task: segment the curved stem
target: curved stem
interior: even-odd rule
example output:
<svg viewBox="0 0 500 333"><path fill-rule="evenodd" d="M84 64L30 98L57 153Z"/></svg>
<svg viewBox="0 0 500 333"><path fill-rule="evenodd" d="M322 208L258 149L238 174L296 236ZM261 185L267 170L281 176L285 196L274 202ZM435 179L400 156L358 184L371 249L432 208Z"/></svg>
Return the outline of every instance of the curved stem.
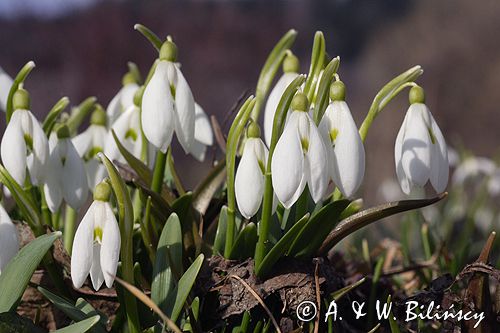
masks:
<svg viewBox="0 0 500 333"><path fill-rule="evenodd" d="M160 151L158 151L156 155L155 167L154 167L152 183L151 184L151 190L157 193L161 193L163 182L164 173L166 164L167 154Z"/></svg>

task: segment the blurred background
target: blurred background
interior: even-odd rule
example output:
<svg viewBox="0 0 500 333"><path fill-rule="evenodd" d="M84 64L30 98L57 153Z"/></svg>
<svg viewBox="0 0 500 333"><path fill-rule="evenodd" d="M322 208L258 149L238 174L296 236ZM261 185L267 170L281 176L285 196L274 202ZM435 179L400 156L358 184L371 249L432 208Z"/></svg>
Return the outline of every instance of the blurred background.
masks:
<svg viewBox="0 0 500 333"><path fill-rule="evenodd" d="M493 159L498 157L500 133L500 19L500 2L495 0L474 1L464 0L393 0L271 1L168 1L34 0L1 0L0 5L0 66L13 77L28 60L34 60L37 65L26 84L32 96L32 110L42 117L60 97L68 96L75 105L88 96L96 96L105 107L121 86L121 77L127 70L127 61L135 62L145 76L156 55L155 50L132 26L141 22L162 37L172 35L179 48L179 60L196 100L209 115L215 115L221 124L237 99L246 91L253 92L262 65L277 40L291 27L300 31L293 50L301 59L302 71L307 73L313 37L316 30L323 30L329 55L341 57L340 75L347 86L347 100L357 124L361 124L375 94L391 78L417 64L422 65L426 73L417 81L426 89L427 103L451 146ZM391 103L375 122L367 138L367 171L362 194L367 205L383 202L388 197L382 186L387 186L390 195L390 181L396 179L393 153L396 136L408 106L405 92ZM206 164L200 164L177 148L176 161L181 167L181 178L191 188L201 179L213 156L208 154ZM495 210L492 219L493 227L498 226L499 220Z"/></svg>

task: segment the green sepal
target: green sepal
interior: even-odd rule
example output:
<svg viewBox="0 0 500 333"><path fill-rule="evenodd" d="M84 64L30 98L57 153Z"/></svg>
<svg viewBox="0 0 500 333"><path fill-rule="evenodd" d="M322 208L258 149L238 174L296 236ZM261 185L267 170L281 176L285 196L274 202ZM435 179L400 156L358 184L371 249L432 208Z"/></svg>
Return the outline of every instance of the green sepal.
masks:
<svg viewBox="0 0 500 333"><path fill-rule="evenodd" d="M318 85L316 100L314 104L313 118L317 126L320 122L329 103L329 96L330 86L332 82L334 75L337 71L340 64L340 58L336 57L330 61L324 70Z"/></svg>
<svg viewBox="0 0 500 333"><path fill-rule="evenodd" d="M161 47L163 43L161 39L152 31L148 28L141 24L134 24L134 29L141 33L159 52L161 48Z"/></svg>
<svg viewBox="0 0 500 333"><path fill-rule="evenodd" d="M308 96L308 100L312 102L314 97L315 89L319 75L324 66L326 48L324 36L320 30L315 33L311 57L311 63L309 71L306 82L305 81L304 92Z"/></svg>

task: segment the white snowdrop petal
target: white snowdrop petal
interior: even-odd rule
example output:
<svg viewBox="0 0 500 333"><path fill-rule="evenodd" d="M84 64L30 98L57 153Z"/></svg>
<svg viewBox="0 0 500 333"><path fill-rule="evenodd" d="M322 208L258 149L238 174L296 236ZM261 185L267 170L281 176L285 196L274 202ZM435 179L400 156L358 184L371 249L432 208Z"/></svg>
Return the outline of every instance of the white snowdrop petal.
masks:
<svg viewBox="0 0 500 333"><path fill-rule="evenodd" d="M425 105L416 103L411 105L408 111L408 117L406 123L406 129L402 147L402 154L401 161L403 169L408 178L411 183L421 187L429 180L430 174L430 155L431 157L430 148L431 143L427 125L424 120Z"/></svg>
<svg viewBox="0 0 500 333"><path fill-rule="evenodd" d="M13 82L12 78L0 67L0 109L5 112L6 110L6 106L9 92Z"/></svg>
<svg viewBox="0 0 500 333"><path fill-rule="evenodd" d="M143 130L146 137L154 146L166 154L167 149L171 142L174 130L174 101L171 94L169 83L167 79L167 74L169 63L165 61L159 61L152 77L145 89L142 101L142 110L141 117Z"/></svg>
<svg viewBox="0 0 500 333"><path fill-rule="evenodd" d="M92 249L92 264L90 270L91 281L93 286L94 290L98 291L102 285L104 281L104 277L102 269L100 259L101 261L101 244L97 243L94 243Z"/></svg>
<svg viewBox="0 0 500 333"><path fill-rule="evenodd" d="M175 88L175 132L178 140L186 153L189 153L190 147L194 139L195 131L195 102L190 88L182 73L178 67L173 64L170 65L175 67L177 74L177 82Z"/></svg>
<svg viewBox="0 0 500 333"><path fill-rule="evenodd" d="M10 218L5 210L1 204L0 207L0 275L4 268L8 263L17 253L19 249L19 242L17 230L15 226L12 222Z"/></svg>
<svg viewBox="0 0 500 333"><path fill-rule="evenodd" d="M395 161L397 177L401 188L403 192L407 195L410 193L410 184L408 178L404 172L401 159L402 159L402 153L403 141L405 136L406 128L406 123L408 116L406 113L402 126L398 132L397 137L395 143Z"/></svg>
<svg viewBox="0 0 500 333"><path fill-rule="evenodd" d="M431 120L431 127L436 143L431 143L432 147L431 156L431 168L430 179L431 183L435 190L439 193L443 192L446 188L448 183L449 173L449 166L447 150L447 146L443 135L441 131L436 122L430 113L429 113Z"/></svg>
<svg viewBox="0 0 500 333"><path fill-rule="evenodd" d="M116 120L120 115L122 111L121 108L121 97L120 99L121 88L120 90L112 99L108 105L106 112L108 120L108 126L111 126Z"/></svg>
<svg viewBox="0 0 500 333"><path fill-rule="evenodd" d="M139 85L136 83L129 83L122 87L122 88L120 92L120 100L122 111L126 110L129 107L133 105L134 96L138 89L139 89Z"/></svg>
<svg viewBox="0 0 500 333"><path fill-rule="evenodd" d="M92 132L90 131L90 127L85 131L83 132L71 139L74 146L78 153L80 157L84 157L87 152L92 148Z"/></svg>
<svg viewBox="0 0 500 333"><path fill-rule="evenodd" d="M108 202L104 204L106 217L104 225L102 244L100 255L101 266L105 281L108 288L112 287L116 274L120 254L121 240L120 232L117 221L111 208Z"/></svg>
<svg viewBox="0 0 500 333"><path fill-rule="evenodd" d="M1 144L0 151L3 164L7 170L17 183L23 186L26 175L26 145L21 127L21 114L17 112L23 112L23 110L19 110L14 112L8 125L4 133Z"/></svg>
<svg viewBox="0 0 500 333"><path fill-rule="evenodd" d="M275 112L281 98L285 90L288 86L298 75L298 73L284 73L277 82L271 91L268 98L265 106L264 115L264 135L265 141L268 147L270 146Z"/></svg>
<svg viewBox="0 0 500 333"><path fill-rule="evenodd" d="M325 193L328 185L328 181L327 160L328 156L322 139L318 130L312 120L309 118L309 146L306 154L305 163L307 164L306 171L306 177L310 193L315 203L317 203L321 200ZM305 114L309 117L306 113Z"/></svg>
<svg viewBox="0 0 500 333"><path fill-rule="evenodd" d="M86 202L88 195L88 181L83 161L69 139L63 139L67 141L67 149L65 161L62 172L62 178L63 180L61 184L65 201L73 208L77 210Z"/></svg>
<svg viewBox="0 0 500 333"><path fill-rule="evenodd" d="M286 208L290 208L300 195L301 193L300 189L305 187L303 168L304 168L304 157L299 135L298 130L298 118L299 114L296 110L292 114L283 132L276 145L272 159L271 166L273 188L279 200Z"/></svg>
<svg viewBox="0 0 500 333"><path fill-rule="evenodd" d="M332 171L333 180L345 197L352 197L361 184L364 176L365 166L365 153L363 144L356 125L346 103L342 102L333 102L335 108L338 115L337 120L338 134L335 141L334 152L330 167Z"/></svg>
<svg viewBox="0 0 500 333"><path fill-rule="evenodd" d="M207 146L204 144L196 140L192 143L190 150L190 154L197 160L201 162L203 162L205 159L206 152L207 150Z"/></svg>
<svg viewBox="0 0 500 333"><path fill-rule="evenodd" d="M80 223L75 234L72 248L71 265L71 277L75 288L80 288L85 281L91 269L93 258L93 242L94 232L95 210L98 205L98 202L93 202Z"/></svg>
<svg viewBox="0 0 500 333"><path fill-rule="evenodd" d="M238 207L241 214L248 219L252 217L258 210L262 201L264 188L264 175L259 164L259 160L257 155L256 150L262 150L258 147L260 144L258 138L249 138L245 144L244 151L236 172L235 181L235 191Z"/></svg>
<svg viewBox="0 0 500 333"><path fill-rule="evenodd" d="M213 133L209 118L202 108L195 102L195 129L194 136L195 140L205 145L209 146L213 144Z"/></svg>

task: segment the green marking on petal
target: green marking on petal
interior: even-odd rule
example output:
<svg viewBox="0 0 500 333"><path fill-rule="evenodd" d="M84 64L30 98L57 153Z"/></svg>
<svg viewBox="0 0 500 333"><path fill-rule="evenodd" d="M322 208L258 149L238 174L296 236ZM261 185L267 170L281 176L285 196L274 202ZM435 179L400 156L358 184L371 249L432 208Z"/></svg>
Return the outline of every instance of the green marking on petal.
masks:
<svg viewBox="0 0 500 333"><path fill-rule="evenodd" d="M85 162L86 162L94 158L98 153L103 152L103 148L98 146L94 146L85 154L83 158Z"/></svg>
<svg viewBox="0 0 500 333"><path fill-rule="evenodd" d="M171 83L170 87L170 91L173 98L174 99L175 99L176 93L176 89Z"/></svg>
<svg viewBox="0 0 500 333"><path fill-rule="evenodd" d="M125 139L131 138L134 141L136 141L138 137L137 132L133 129L129 128L126 133L125 135Z"/></svg>
<svg viewBox="0 0 500 333"><path fill-rule="evenodd" d="M436 144L437 141L433 132L431 128L429 127L427 127L428 133L430 137L432 144Z"/></svg>
<svg viewBox="0 0 500 333"><path fill-rule="evenodd" d="M27 147L31 152L33 149L33 138L28 134L24 134L24 139Z"/></svg>
<svg viewBox="0 0 500 333"><path fill-rule="evenodd" d="M301 138L301 145L304 152L305 153L307 153L309 146L309 141L305 138Z"/></svg>
<svg viewBox="0 0 500 333"><path fill-rule="evenodd" d="M335 129L331 130L329 136L330 134L330 141L331 139L332 143L334 143L337 137L339 132L337 128L333 128Z"/></svg>
<svg viewBox="0 0 500 333"><path fill-rule="evenodd" d="M100 243L102 240L103 231L101 227L95 227L94 230L94 241L96 241Z"/></svg>

